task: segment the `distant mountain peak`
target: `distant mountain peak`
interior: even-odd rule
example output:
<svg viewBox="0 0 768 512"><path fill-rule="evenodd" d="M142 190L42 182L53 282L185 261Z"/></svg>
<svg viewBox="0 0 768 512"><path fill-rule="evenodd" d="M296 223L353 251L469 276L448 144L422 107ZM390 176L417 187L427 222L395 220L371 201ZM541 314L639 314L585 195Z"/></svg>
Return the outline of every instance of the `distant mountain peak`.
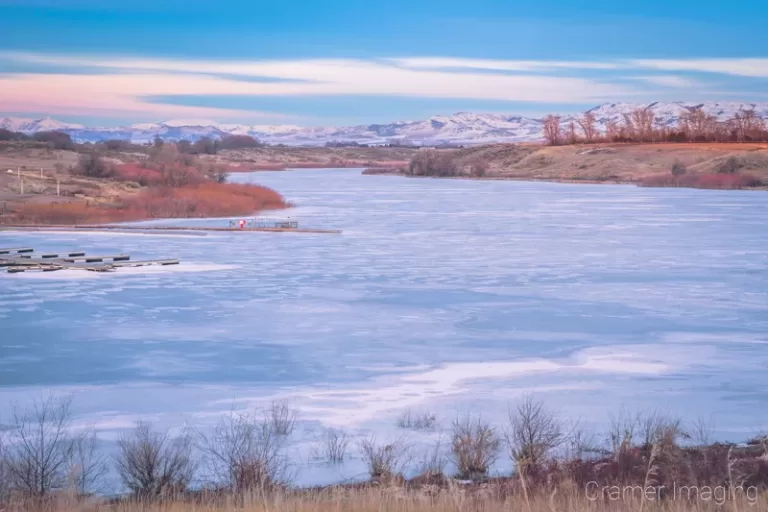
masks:
<svg viewBox="0 0 768 512"><path fill-rule="evenodd" d="M354 142L362 144L384 144L405 140L418 144L483 144L501 142L531 142L542 140L542 118L498 113L481 113L461 111L450 115L436 115L423 120L414 120L343 127L305 127L290 125L265 125L225 124L203 119L178 119L155 123L141 123L123 127L86 128L80 125L60 122L49 117L39 119L15 118L0 119L0 128L28 133L51 130L60 130L69 133L75 140L96 142L116 138L141 143L150 142L156 137L171 140L189 139L193 141L203 137L220 137L228 135L248 135L268 143L292 145L323 145L330 142ZM621 102L609 102L598 105L589 110L597 119L597 129L604 130L608 122L623 122L624 116L639 107L652 109L658 125L670 126L677 123L681 115L699 106L706 112L722 120L732 117L741 108L754 108L759 115L768 121L768 103L752 103L728 101L698 102L677 101L640 104ZM569 122L582 113L574 113L563 117L563 122Z"/></svg>

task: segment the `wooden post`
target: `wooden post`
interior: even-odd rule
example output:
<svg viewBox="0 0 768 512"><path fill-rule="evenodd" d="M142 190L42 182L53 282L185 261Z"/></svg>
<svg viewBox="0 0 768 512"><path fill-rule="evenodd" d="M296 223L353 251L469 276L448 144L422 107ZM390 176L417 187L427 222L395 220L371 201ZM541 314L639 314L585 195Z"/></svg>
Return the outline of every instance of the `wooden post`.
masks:
<svg viewBox="0 0 768 512"><path fill-rule="evenodd" d="M23 176L20 175L21 184L20 187L20 194L23 195L24 195L24 183Z"/></svg>
<svg viewBox="0 0 768 512"><path fill-rule="evenodd" d="M40 179L42 180L44 176L43 175L43 168L41 168L40 171Z"/></svg>
<svg viewBox="0 0 768 512"><path fill-rule="evenodd" d="M60 196L60 180L57 176L57 196Z"/></svg>

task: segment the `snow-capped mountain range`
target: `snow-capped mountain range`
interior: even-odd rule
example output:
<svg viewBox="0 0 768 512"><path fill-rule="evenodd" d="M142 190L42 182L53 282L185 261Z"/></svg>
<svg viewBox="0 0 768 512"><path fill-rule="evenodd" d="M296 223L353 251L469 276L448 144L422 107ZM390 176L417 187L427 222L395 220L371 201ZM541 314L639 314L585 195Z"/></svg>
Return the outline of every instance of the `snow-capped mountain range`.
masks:
<svg viewBox="0 0 768 512"><path fill-rule="evenodd" d="M414 144L480 144L498 142L534 142L542 139L542 119L515 115L467 113L461 112L452 115L436 116L420 121L403 121L385 124L375 124L346 127L306 127L287 125L265 125L219 124L210 121L190 120L177 120L158 123L144 123L121 127L94 128L59 121L49 118L35 119L10 118L0 119L0 128L27 133L55 130L66 132L77 142L95 142L112 139L130 140L136 143L146 143L158 136L166 140L186 139L193 141L203 137L221 137L229 135L250 135L264 142L274 144L319 146L331 142L354 142L373 145L407 141ZM624 115L639 107L645 106L654 111L656 126L673 126L678 123L681 115L693 108L701 106L705 112L723 121L730 118L741 109L754 109L759 116L768 121L768 103L712 102L699 103L683 102L657 102L652 104L606 103L591 109L597 120L598 130L604 130L608 121L623 122ZM567 124L580 114L562 115L562 123Z"/></svg>

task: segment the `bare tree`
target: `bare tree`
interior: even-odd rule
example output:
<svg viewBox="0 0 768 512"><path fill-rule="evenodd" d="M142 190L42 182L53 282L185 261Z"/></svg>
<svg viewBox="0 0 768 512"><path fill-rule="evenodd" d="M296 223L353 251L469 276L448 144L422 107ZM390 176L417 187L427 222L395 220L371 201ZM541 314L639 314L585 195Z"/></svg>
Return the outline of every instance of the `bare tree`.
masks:
<svg viewBox="0 0 768 512"><path fill-rule="evenodd" d="M620 135L620 128L617 122L613 120L608 120L606 123L606 138L610 141L615 141Z"/></svg>
<svg viewBox="0 0 768 512"><path fill-rule="evenodd" d="M35 400L31 409L25 411L15 410L13 427L11 432L12 440L7 448L7 470L12 487L27 495L39 498L66 487L73 445L69 430L71 418L70 408L71 398L56 399L52 394L45 398Z"/></svg>
<svg viewBox="0 0 768 512"><path fill-rule="evenodd" d="M109 470L107 458L99 449L97 436L94 430L89 429L73 437L70 464L70 468L68 472L75 490L80 495L84 495L102 492L104 480Z"/></svg>
<svg viewBox="0 0 768 512"><path fill-rule="evenodd" d="M367 466L370 476L375 479L387 479L395 477L401 473L410 460L411 445L403 438L399 438L391 443L385 444L379 444L373 435L358 442L358 447L363 461Z"/></svg>
<svg viewBox="0 0 768 512"><path fill-rule="evenodd" d="M577 121L584 135L586 142L590 143L594 142L597 134L596 125L596 119L594 113L590 111L586 111Z"/></svg>
<svg viewBox="0 0 768 512"><path fill-rule="evenodd" d="M742 107L729 122L731 129L734 133L737 141L742 142L750 140L757 140L764 139L766 130L765 121L756 113L754 109L745 109Z"/></svg>
<svg viewBox="0 0 768 512"><path fill-rule="evenodd" d="M0 424L0 506L5 503L7 503L10 497L11 487L11 481L8 463L7 434L1 422Z"/></svg>
<svg viewBox="0 0 768 512"><path fill-rule="evenodd" d="M561 120L560 116L548 115L542 119L543 132L545 141L550 145L558 145L562 142L560 122Z"/></svg>
<svg viewBox="0 0 768 512"><path fill-rule="evenodd" d="M194 474L195 468L191 455L191 445L189 437L186 433L173 439L168 432L155 432L149 422L139 421L131 432L120 436L117 443L119 452L116 461L117 470L123 483L134 495L144 498L155 498L185 491Z"/></svg>
<svg viewBox="0 0 768 512"><path fill-rule="evenodd" d="M653 138L653 129L654 115L652 110L647 107L641 107L631 111L631 118L636 138L640 141L645 142L650 142Z"/></svg>
<svg viewBox="0 0 768 512"><path fill-rule="evenodd" d="M517 405L511 408L509 412L509 419L510 427L506 435L511 457L520 465L536 466L545 461L550 452L561 445L566 439L560 420L555 414L547 409L542 402L537 401L533 395L527 395L520 400Z"/></svg>
<svg viewBox="0 0 768 512"><path fill-rule="evenodd" d="M578 140L578 138L576 130L576 125L574 121L573 120L569 122L568 127L567 143L570 144L575 144Z"/></svg>
<svg viewBox="0 0 768 512"><path fill-rule="evenodd" d="M203 454L206 469L216 485L224 487L236 493L240 493L269 487L287 480L287 461L282 453L285 436L278 430L279 426L269 421L262 421L249 414L238 414L233 412L218 423L211 434L198 433L199 447Z"/></svg>
<svg viewBox="0 0 768 512"><path fill-rule="evenodd" d="M711 133L717 119L705 113L701 107L695 107L684 113L680 117L680 125L689 140L705 140Z"/></svg>
<svg viewBox="0 0 768 512"><path fill-rule="evenodd" d="M453 458L460 478L476 478L485 476L498 457L501 441L495 430L491 425L480 418L468 417L455 420L452 427L452 437L451 441Z"/></svg>

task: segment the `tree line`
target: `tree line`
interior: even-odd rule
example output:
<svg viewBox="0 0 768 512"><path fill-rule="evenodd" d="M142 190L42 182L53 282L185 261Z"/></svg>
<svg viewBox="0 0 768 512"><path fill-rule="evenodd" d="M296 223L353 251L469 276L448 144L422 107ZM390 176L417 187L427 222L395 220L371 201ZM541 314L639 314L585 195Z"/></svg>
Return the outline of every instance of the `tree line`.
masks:
<svg viewBox="0 0 768 512"><path fill-rule="evenodd" d="M640 107L624 114L621 122L614 120L605 121L605 130L598 129L598 120L593 111L588 111L566 123L561 116L549 115L542 119L543 137L548 145L608 142L678 142L768 142L768 125L753 109L742 108L729 119L720 122L715 116L707 114L702 107L691 108L681 115L677 124L670 126L659 126L657 118L650 107Z"/></svg>
<svg viewBox="0 0 768 512"><path fill-rule="evenodd" d="M0 142L36 142L56 150L66 150L83 151L95 148L104 149L112 151L142 151L152 147L156 148L161 147L167 142L158 136L151 142L144 144L136 144L126 139L111 139L95 143L77 144L68 133L59 131L42 131L31 134L0 129ZM251 149L265 146L262 142L255 138L248 135L225 135L220 138L203 137L193 141L182 139L175 142L181 153L196 155L214 155L223 150Z"/></svg>

